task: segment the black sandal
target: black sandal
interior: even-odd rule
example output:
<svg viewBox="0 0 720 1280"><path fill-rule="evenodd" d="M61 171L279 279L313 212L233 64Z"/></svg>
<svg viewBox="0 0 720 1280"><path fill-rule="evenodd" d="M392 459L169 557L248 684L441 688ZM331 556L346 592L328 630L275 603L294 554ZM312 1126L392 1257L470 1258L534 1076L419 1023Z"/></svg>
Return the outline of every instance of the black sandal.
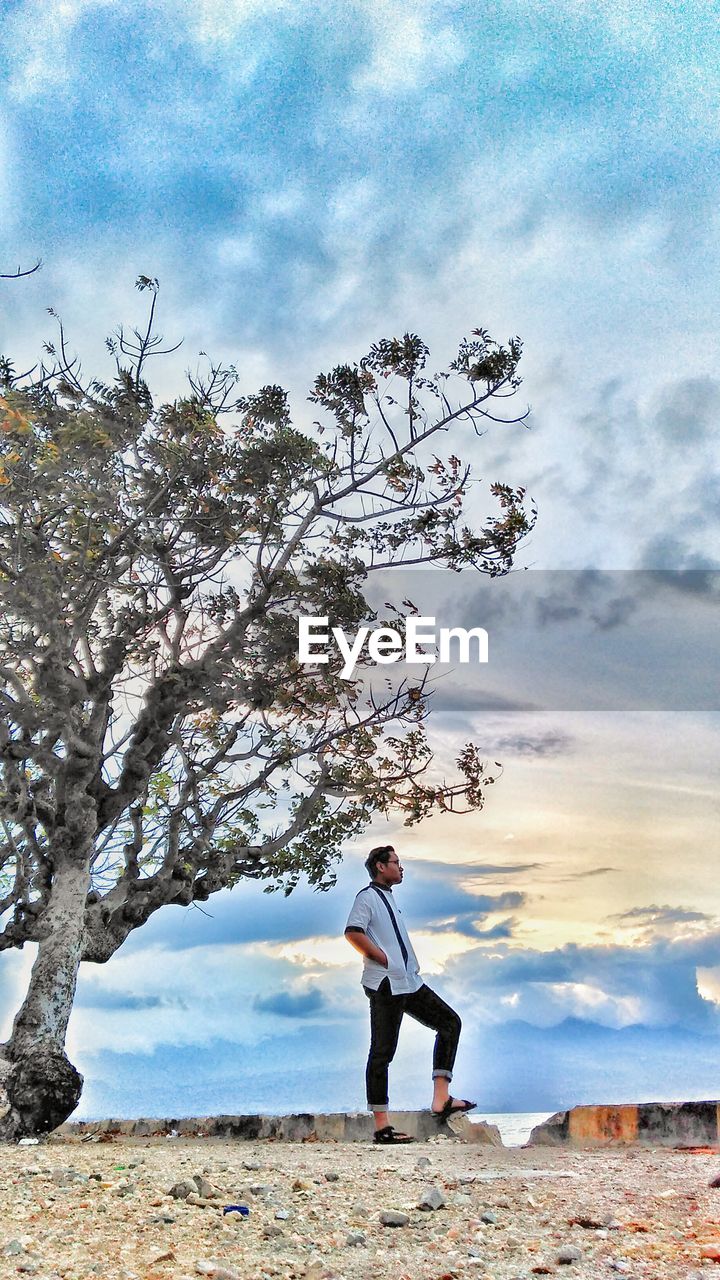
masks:
<svg viewBox="0 0 720 1280"><path fill-rule="evenodd" d="M475 1108L477 1103L464 1100L457 1100L451 1096L440 1112L436 1111L431 1108L432 1115L439 1121L445 1121L453 1115L458 1115L463 1114Z"/></svg>
<svg viewBox="0 0 720 1280"><path fill-rule="evenodd" d="M374 1144L406 1144L414 1142L415 1138L405 1133L396 1131L391 1124L383 1128L376 1131L373 1140Z"/></svg>

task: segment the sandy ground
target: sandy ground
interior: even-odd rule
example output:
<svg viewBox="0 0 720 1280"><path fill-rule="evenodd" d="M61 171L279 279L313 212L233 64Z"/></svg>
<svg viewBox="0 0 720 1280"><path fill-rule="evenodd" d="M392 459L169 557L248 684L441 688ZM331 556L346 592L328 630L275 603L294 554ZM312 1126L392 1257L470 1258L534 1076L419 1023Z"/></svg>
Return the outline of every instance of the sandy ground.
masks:
<svg viewBox="0 0 720 1280"><path fill-rule="evenodd" d="M216 1140L142 1139L86 1142L51 1139L39 1146L0 1148L0 1276L160 1280L206 1275L219 1280L280 1278L314 1280L450 1280L471 1275L481 1280L524 1280L551 1273L586 1280L615 1276L671 1278L720 1275L720 1194L706 1184L720 1168L719 1155L633 1148L578 1151L539 1148L502 1150L438 1139L391 1149L362 1144L235 1142ZM189 1199L172 1197L170 1186L196 1177ZM431 1187L444 1206L426 1210L417 1207ZM384 1225L381 1215L389 1210L407 1217L403 1225ZM230 1204L248 1206L249 1216L222 1212Z"/></svg>

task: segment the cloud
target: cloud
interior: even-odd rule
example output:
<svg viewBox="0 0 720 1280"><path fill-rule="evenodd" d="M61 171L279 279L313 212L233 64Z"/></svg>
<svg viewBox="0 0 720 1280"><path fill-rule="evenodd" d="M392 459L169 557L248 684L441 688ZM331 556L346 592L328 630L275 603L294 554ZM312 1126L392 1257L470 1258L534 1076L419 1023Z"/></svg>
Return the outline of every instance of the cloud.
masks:
<svg viewBox="0 0 720 1280"><path fill-rule="evenodd" d="M236 41L243 27L253 18L263 17L265 21L292 12L293 6L286 0L193 0L182 5L188 22L189 33L199 42L213 47L216 53L224 46L234 51ZM170 13L178 14L178 7L168 3L166 7ZM305 7L298 4L298 9L301 13Z"/></svg>
<svg viewBox="0 0 720 1280"><path fill-rule="evenodd" d="M411 917L413 934L432 937L451 932L468 940L463 950L450 955L431 982L471 1025L505 1022L510 1014L540 1025L551 1025L572 1014L614 1027L635 1023L711 1030L720 1026L720 1011L706 990L701 996L698 976L720 967L720 933L702 913L653 907L630 909L621 924L648 926L640 944L570 945L542 952L517 943L517 921L505 915L488 925L475 909L442 917L442 930ZM207 1045L216 1037L234 1040L237 1044L258 1045L287 1020L317 1019L322 1028L359 1016L357 958L338 943L340 964L330 967L300 945L274 955L270 946L210 946L187 953L157 949L123 957L122 952L99 974L83 969L79 998L71 1020L71 1053L111 1048L122 1053L142 1053L164 1044ZM479 899L479 911L494 914L514 907L522 895L507 894ZM300 963L306 985L296 986ZM694 931L679 934L678 922Z"/></svg>
<svg viewBox="0 0 720 1280"><path fill-rule="evenodd" d="M564 623L591 623L592 627L604 632L628 624L634 617L644 596L648 594L653 584L641 575L624 572L617 573L589 569L575 572L562 571L555 573L531 573L528 578L526 600L521 603L540 629ZM580 634L579 625L575 633Z"/></svg>
<svg viewBox="0 0 720 1280"><path fill-rule="evenodd" d="M436 723L442 721L455 727L459 718L465 721L470 713L481 714L530 713L540 710L539 704L530 700L500 693L482 687L478 680L452 684L448 682L435 686L431 675L428 682L428 689L432 694L431 708Z"/></svg>
<svg viewBox="0 0 720 1280"><path fill-rule="evenodd" d="M704 597L709 601L715 603L720 597L720 573L715 569L700 566L692 567L683 563L683 557L681 553L677 556L678 570L657 569L650 576L659 589L664 589L668 592L697 599ZM678 549L683 544L678 543Z"/></svg>
<svg viewBox="0 0 720 1280"><path fill-rule="evenodd" d="M635 613L637 606L637 601L631 594L623 596L619 595L603 603L602 609L594 612L590 615L593 622L600 630L610 630L628 623Z"/></svg>
<svg viewBox="0 0 720 1280"><path fill-rule="evenodd" d="M10 1037L14 1017L26 992L32 966L34 962L37 948L32 944L25 947L22 951L14 950L5 950L2 955L2 967L0 971L0 1042Z"/></svg>
<svg viewBox="0 0 720 1280"><path fill-rule="evenodd" d="M705 912L676 906L654 906L634 907L610 917L612 921L632 932L639 941L653 941L664 937L676 942L681 939L705 935L717 926L717 918Z"/></svg>
<svg viewBox="0 0 720 1280"><path fill-rule="evenodd" d="M454 918L450 919L441 926L425 927L425 933L436 932L441 933L450 930L456 934L474 939L485 943L502 939L506 940L511 938L517 933L519 922L515 917L510 917L500 921L493 925L484 928L487 916L478 917L470 913L465 913ZM516 905L522 905L524 901L524 895L518 895L520 902ZM503 909L498 907L494 910Z"/></svg>
<svg viewBox="0 0 720 1280"><path fill-rule="evenodd" d="M315 988L311 988L303 992L280 991L264 996L254 998L254 1008L260 1012L276 1014L280 1016L298 1019L317 1015L325 1006L325 1001L319 989Z"/></svg>
<svg viewBox="0 0 720 1280"><path fill-rule="evenodd" d="M557 731L547 731L543 733L512 734L498 737L490 742L483 741L483 749L488 752L520 756L531 758L553 757L567 754L572 748L572 740L567 734Z"/></svg>
<svg viewBox="0 0 720 1280"><path fill-rule="evenodd" d="M489 916L509 910L520 909L526 902L526 895L519 892L507 892L496 896L488 895L477 895L472 909L461 910L436 918L431 921L423 920L421 913L416 917L418 926L426 934L441 934L450 932L473 938L491 939L512 936L517 922L512 918L498 922L490 928L486 927Z"/></svg>
<svg viewBox="0 0 720 1280"><path fill-rule="evenodd" d="M654 426L674 447L696 446L710 437L716 440L720 421L720 383L711 376L681 379L665 387L659 397L660 402L654 414Z"/></svg>
<svg viewBox="0 0 720 1280"><path fill-rule="evenodd" d="M286 899L281 893L266 894L261 884L249 882L214 895L204 910L170 907L161 910L140 930L133 933L123 945L120 955L130 957L167 945L180 952L211 946L296 942L309 938L341 939L353 895L367 882L361 856L355 855L337 866L338 884L328 892L319 893L302 884ZM481 862L453 863L408 858L408 875L402 889L402 904L416 928L432 925L435 920L470 912L477 917L518 904L506 902L506 895L483 895L482 886L488 880L518 879L538 868L536 862L485 863Z"/></svg>
<svg viewBox="0 0 720 1280"><path fill-rule="evenodd" d="M79 1009L92 1009L110 1011L131 1011L163 1009L187 1011L189 1006L183 998L177 995L171 996L155 995L139 996L126 991L103 989L101 985L81 987L75 999L75 1007Z"/></svg>
<svg viewBox="0 0 720 1280"><path fill-rule="evenodd" d="M647 923L662 923L695 922L710 923L713 918L706 913L675 907L661 906L651 906L647 907L636 907L619 914L613 918L619 920L640 920Z"/></svg>
<svg viewBox="0 0 720 1280"><path fill-rule="evenodd" d="M241 361L245 388L264 372L297 388L299 409L313 367L361 353L380 331L414 326L433 341L435 362L451 354L447 340L479 322L527 337L527 387L536 409L532 432L495 430L473 445L482 474L523 481L541 504L541 525L531 543L535 562L632 563L650 539L684 528L688 553L717 560L697 520L713 511L709 448L715 389L702 328L710 314L716 248L697 241L707 193L706 132L690 115L713 100L714 75L707 54L718 34L696 13L671 57L658 32L674 32L673 15L652 12L655 54L640 59L617 14L611 25L572 6L526 5L522 31L512 6L500 5L479 28L464 7L374 3L304 5L136 0L120 16L99 0L70 0L47 15L34 0L16 6L6 53L33 99L14 98L11 134L26 148L12 182L32 246L50 265L72 258L75 272L97 257L78 307L87 341L99 326L97 281L113 274L161 273L189 354L200 346ZM683 431L702 431L679 476L667 440L685 413ZM34 323L22 305L12 342L25 344ZM690 96L685 84L693 47L705 53ZM48 302L73 309L74 287L70 277ZM609 351L607 333L623 334ZM22 246L5 242L14 260Z"/></svg>
<svg viewBox="0 0 720 1280"><path fill-rule="evenodd" d="M273 941L292 941L315 935L341 934L348 906L336 889L329 893L317 894L306 887L298 888L287 899L281 894L264 894L259 886L248 883L216 894L202 911L191 908L165 908L151 919L143 929L133 934L123 946L123 954L132 954L160 945L171 945L181 951L207 946L245 944Z"/></svg>
<svg viewBox="0 0 720 1280"><path fill-rule="evenodd" d="M336 946L342 963L332 967L313 959L302 965L303 985L298 986L298 961L276 953L268 944L208 944L185 950L153 945L136 953L122 950L104 966L81 965L76 1003L71 1016L68 1043L70 1056L107 1050L128 1055L153 1053L163 1046L208 1046L218 1038L246 1048L262 1046L266 1039L278 1035L287 1021L318 1017L324 1025L346 1021L357 998L355 958L350 948L339 939Z"/></svg>
<svg viewBox="0 0 720 1280"><path fill-rule="evenodd" d="M9 84L11 97L21 101L42 96L57 95L74 75L75 63L72 54L74 32L81 20L94 11L111 7L111 0L64 0L60 3L48 5L39 0L27 0L15 8L15 13L5 20L6 47L13 50L13 67Z"/></svg>
<svg viewBox="0 0 720 1280"><path fill-rule="evenodd" d="M573 879L578 880L587 879L618 872L619 868L608 866L603 866L584 871L569 873L565 878L569 880Z"/></svg>
<svg viewBox="0 0 720 1280"><path fill-rule="evenodd" d="M108 1049L125 1054L152 1053L164 1045L208 1045L218 1037L243 1045L261 1045L288 1021L316 1020L324 1027L354 1018L359 990L358 958L341 936L358 881L359 857L340 868L340 885L328 895L300 889L288 899L264 894L257 884L219 895L208 907L211 913L163 911L135 934L105 966L82 965L77 998L70 1025L70 1054L86 1054ZM456 949L458 940L496 945L512 936L516 923L511 913L523 907L524 893L515 889L492 894L483 889L489 878L522 875L526 865L426 863L415 859L408 885L404 885L397 906L407 915L413 935L427 937L423 945L430 959L444 954L446 940ZM178 915L191 927L186 937Z"/></svg>
<svg viewBox="0 0 720 1280"><path fill-rule="evenodd" d="M641 945L568 945L543 952L516 946L499 946L491 951L473 947L447 961L443 981L480 1025L484 1018L494 1022L507 1019L508 997L514 997L513 1010L519 1016L539 1025L552 1025L566 1016L589 1017L608 1026L622 1026L637 1022L654 1026L677 1026L717 1031L720 1026L720 1010L698 990L698 971L716 966L720 958L720 932L706 926L704 930L678 939L647 935Z"/></svg>
<svg viewBox="0 0 720 1280"><path fill-rule="evenodd" d="M365 0L364 11L370 25L372 45L369 60L353 74L352 85L355 90L370 95L404 95L415 92L420 88L427 92L427 87L465 62L466 52L458 31L450 25L439 25L439 9L423 0Z"/></svg>
<svg viewBox="0 0 720 1280"><path fill-rule="evenodd" d="M718 508L715 500L720 480L714 442L720 417L720 387L713 375L703 372L694 377L668 377L668 370L657 369L641 400L628 400L628 385L623 396L601 394L581 424L586 443L576 454L576 468L585 472L586 486L578 487L572 500L579 514L583 502L596 500L595 514L604 528L612 531L612 511L626 510L622 531L627 567L698 570L718 567ZM607 466L607 446L612 448L613 462ZM668 367L671 371L677 362L671 359Z"/></svg>
<svg viewBox="0 0 720 1280"><path fill-rule="evenodd" d="M484 881L489 878L524 875L532 864L518 864L501 867L469 864L461 865L421 862L413 862L402 888L402 909L412 923L413 929L434 932L453 930L468 936L476 936L482 932L488 916L520 908L526 900L524 892L512 890L497 894L489 894L483 891Z"/></svg>
<svg viewBox="0 0 720 1280"><path fill-rule="evenodd" d="M693 548L687 537L677 535L673 532L658 532L648 539L641 552L641 566L655 572L664 572L675 581L675 589L694 594L715 595L717 590L717 572L720 567L720 558L713 554L712 545ZM702 508L703 518L699 518L693 522L695 530L704 534L707 521L706 514L709 509L703 501Z"/></svg>

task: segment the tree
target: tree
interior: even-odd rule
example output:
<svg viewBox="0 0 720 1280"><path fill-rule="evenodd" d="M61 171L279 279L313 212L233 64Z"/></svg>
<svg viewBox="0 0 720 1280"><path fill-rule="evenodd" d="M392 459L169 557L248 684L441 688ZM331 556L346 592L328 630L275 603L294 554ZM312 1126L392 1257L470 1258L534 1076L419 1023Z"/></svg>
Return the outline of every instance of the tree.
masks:
<svg viewBox="0 0 720 1280"><path fill-rule="evenodd" d="M139 278L150 302L147 329L117 332L108 344L117 365L112 384L85 380L61 328L38 368L18 378L8 360L0 361L0 766L0 947L38 946L29 986L1 1056L8 1105L0 1125L5 1140L52 1129L72 1112L83 1082L63 1045L80 962L104 963L155 911L168 904L190 905L248 877L289 892L302 874L319 889L329 887L342 841L362 831L372 815L400 808L409 824L437 809L478 808L491 778L472 743L462 748L454 781L437 777L425 728L427 701L422 681L387 684L380 696L360 680L341 680L338 660L313 668L297 661L297 615L322 615L350 631L372 616L362 588L378 569L421 562L504 574L535 515L524 510L522 489L492 485L498 509L476 533L462 521L471 472L454 453L443 459L427 448L454 426L481 435L498 401L517 392L520 343L500 346L478 329L440 376L426 376L427 348L416 335L378 342L364 359L316 378L309 399L320 416L307 433L292 424L286 393L277 385L238 398L236 370L208 364L176 402L154 405L145 375L149 359L164 352L154 326L158 281ZM410 601L394 617L402 626Z"/></svg>
<svg viewBox="0 0 720 1280"><path fill-rule="evenodd" d="M31 268L23 268L19 265L14 272L6 273L0 273L0 279L4 280L9 279L20 279L34 274L42 267L42 261L38 259Z"/></svg>

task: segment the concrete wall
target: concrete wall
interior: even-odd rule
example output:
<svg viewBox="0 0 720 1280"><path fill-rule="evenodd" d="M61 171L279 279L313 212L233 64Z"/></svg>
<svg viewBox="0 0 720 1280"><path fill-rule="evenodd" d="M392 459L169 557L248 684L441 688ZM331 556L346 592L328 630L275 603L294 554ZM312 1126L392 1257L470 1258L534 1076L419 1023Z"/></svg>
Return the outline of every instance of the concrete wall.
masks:
<svg viewBox="0 0 720 1280"><path fill-rule="evenodd" d="M270 1139L280 1141L358 1141L367 1142L372 1140L373 1123L369 1113L340 1113L326 1114L299 1113L285 1116L251 1115L223 1115L208 1117L117 1119L65 1123L57 1132L71 1137L98 1136L105 1134L130 1137L209 1137L242 1140ZM426 1111L420 1112L391 1112L389 1118L392 1125L421 1141L440 1134L467 1142L503 1146L499 1132L495 1126L479 1122L474 1124L464 1115L453 1118L450 1124L440 1123Z"/></svg>
<svg viewBox="0 0 720 1280"><path fill-rule="evenodd" d="M555 1115L532 1131L530 1143L534 1145L553 1145L567 1143L582 1145L640 1143L673 1147L720 1147L720 1104L715 1101L680 1103L661 1103L579 1106Z"/></svg>

